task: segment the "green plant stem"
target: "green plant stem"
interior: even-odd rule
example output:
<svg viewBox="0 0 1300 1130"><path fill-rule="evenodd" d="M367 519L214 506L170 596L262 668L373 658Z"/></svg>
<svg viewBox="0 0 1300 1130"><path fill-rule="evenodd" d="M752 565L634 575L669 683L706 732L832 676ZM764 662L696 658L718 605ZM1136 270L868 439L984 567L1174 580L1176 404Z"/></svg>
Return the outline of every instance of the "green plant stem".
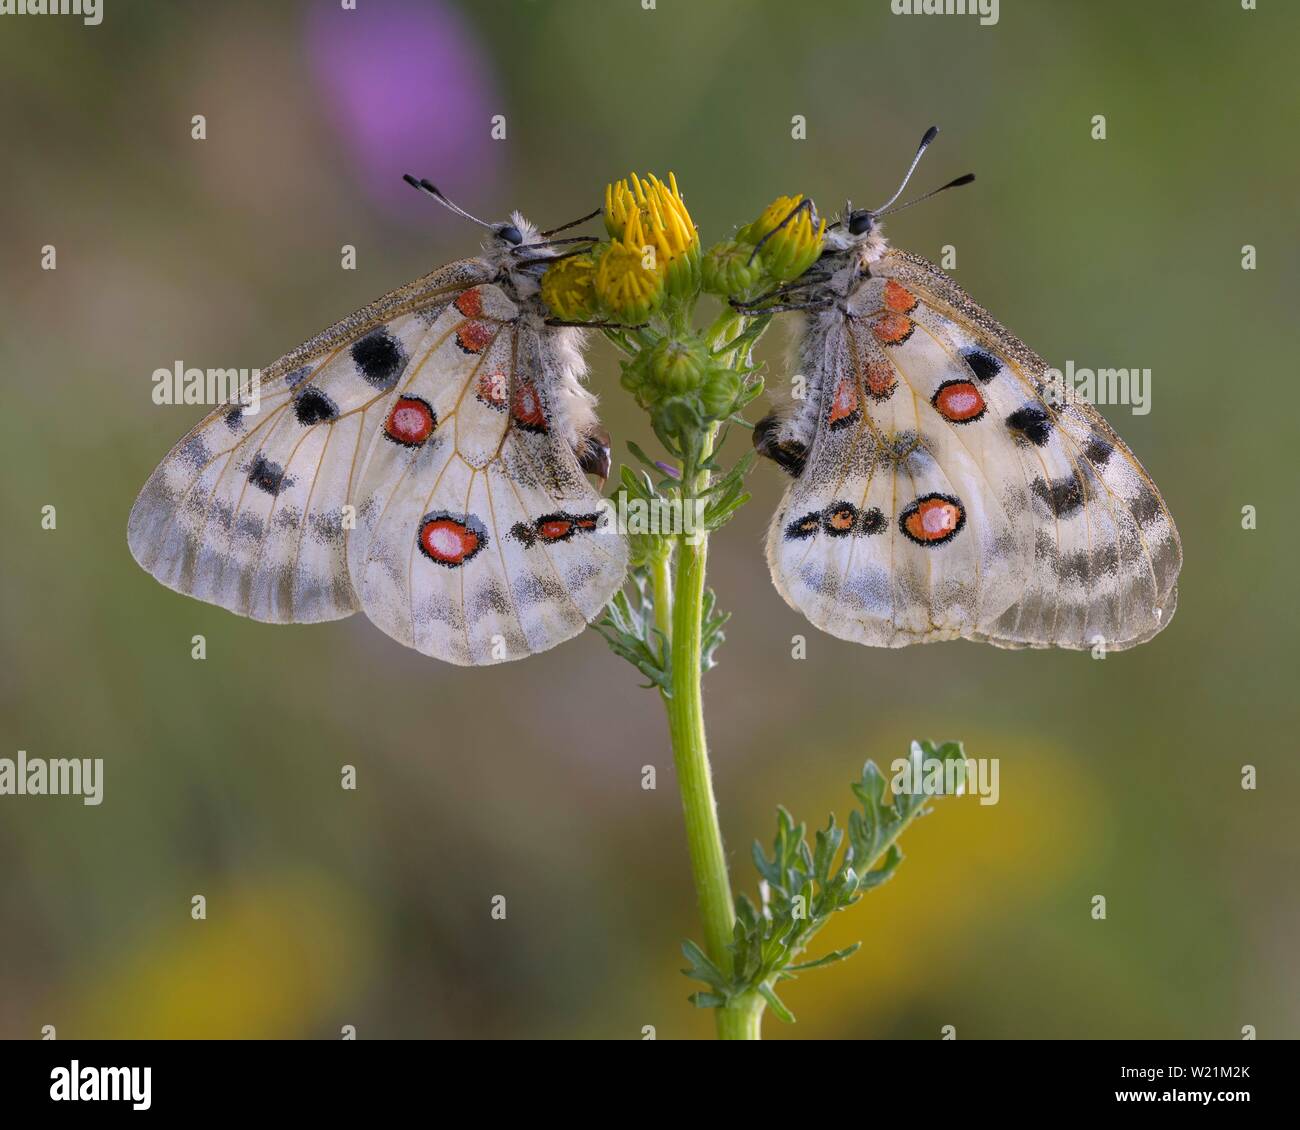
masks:
<svg viewBox="0 0 1300 1130"><path fill-rule="evenodd" d="M673 754L683 806L690 859L704 931L705 952L720 969L730 971L732 959L728 946L732 940L735 923L734 904L712 784L702 704L702 626L707 558L707 533L701 530L696 545L683 536L677 539L673 582L669 584L667 563L652 570L657 617L665 597L671 604L671 651L672 693L666 699ZM747 996L715 1010L718 1036L723 1039L759 1039L763 998ZM682 485L683 498L692 498L707 485L708 472L700 472ZM705 446L706 456L714 437L711 431Z"/></svg>
<svg viewBox="0 0 1300 1130"><path fill-rule="evenodd" d="M717 1009L717 1031L720 1039L735 1040L760 1040L762 1016L766 1002L755 992L737 998L724 1007Z"/></svg>
<svg viewBox="0 0 1300 1130"><path fill-rule="evenodd" d="M671 573L671 550L652 556L650 563L655 621L656 628L663 634L665 641L672 641L672 623L673 593Z"/></svg>

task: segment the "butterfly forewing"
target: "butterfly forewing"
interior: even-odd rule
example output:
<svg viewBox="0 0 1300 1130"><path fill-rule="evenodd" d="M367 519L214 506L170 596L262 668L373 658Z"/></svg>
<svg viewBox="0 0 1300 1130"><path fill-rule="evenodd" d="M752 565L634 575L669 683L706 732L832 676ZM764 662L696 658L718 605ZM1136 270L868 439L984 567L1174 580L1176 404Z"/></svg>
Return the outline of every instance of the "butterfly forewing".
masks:
<svg viewBox="0 0 1300 1130"><path fill-rule="evenodd" d="M275 363L263 374L260 403L221 405L185 437L160 464L136 500L128 527L128 544L139 563L169 587L256 619L277 622L314 622L348 616L357 606L347 577L344 551L351 484L401 372L420 354L429 328L409 304L422 310L444 305L487 265L465 260L436 272L347 319Z"/></svg>

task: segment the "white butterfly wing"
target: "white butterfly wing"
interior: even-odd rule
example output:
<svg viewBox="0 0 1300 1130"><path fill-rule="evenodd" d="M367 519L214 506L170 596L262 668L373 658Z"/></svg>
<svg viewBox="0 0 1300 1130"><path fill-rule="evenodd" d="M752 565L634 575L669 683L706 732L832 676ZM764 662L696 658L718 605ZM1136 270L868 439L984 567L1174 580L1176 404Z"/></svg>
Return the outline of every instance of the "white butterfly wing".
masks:
<svg viewBox="0 0 1300 1130"><path fill-rule="evenodd" d="M1083 403L1056 410L1041 398L1043 363L926 261L892 250L872 266L873 276L850 297L848 316L833 310L816 320L805 342L803 365L816 377L789 431L811 436L806 462L769 531L768 555L777 589L818 626L842 638L886 647L962 636L1008 646L1126 647L1153 636L1172 614L1180 553L1173 523L1145 472L1096 412Z"/></svg>
<svg viewBox="0 0 1300 1130"><path fill-rule="evenodd" d="M933 407L913 391L897 353L905 346L883 345L870 328L880 306L875 295L861 295L866 305L860 316L825 315L811 331L803 362L814 375L806 402L816 414L812 441L802 473L789 489L768 536L768 556L777 590L817 626L839 637L877 646L900 646L925 640L957 638L996 618L1013 599L1024 576L1023 528L1013 503L989 479L987 451L935 426ZM945 355L928 339L911 336L906 374L919 385L938 377L947 363ZM934 527L915 536L904 517L913 508Z"/></svg>
<svg viewBox="0 0 1300 1130"><path fill-rule="evenodd" d="M895 250L885 256L885 271L923 298L918 315L933 323L959 352L983 350L1000 361L999 371L980 383L990 407L988 423L1008 433L1025 469L1034 533L1034 561L1027 586L999 620L971 636L1006 647L1129 648L1150 639L1169 623L1177 606L1177 579L1182 563L1181 543L1173 518L1154 483L1134 455L1094 406L1077 397L1058 404L1044 378L1048 365L970 299L953 281L925 259Z"/></svg>
<svg viewBox="0 0 1300 1130"><path fill-rule="evenodd" d="M391 419L375 436L359 485L359 526L349 539L349 567L357 595L368 616L393 638L426 654L460 664L487 664L543 651L579 633L599 613L624 580L628 549L579 465L574 446L591 418L590 399L577 382L580 361L568 335L520 313L497 287L483 285L475 290L471 318L452 308L435 327L435 343L425 364L409 371L399 387L393 412L431 410L422 427L412 430Z"/></svg>
<svg viewBox="0 0 1300 1130"><path fill-rule="evenodd" d="M134 505L128 525L128 545L139 564L170 588L256 619L275 622L317 622L345 617L358 608L346 570L344 508L360 465L402 373L421 352L430 327L421 309L436 312L489 270L480 260L465 260L449 265L380 299L312 339L264 371L257 413L233 403L215 409L172 449L146 483Z"/></svg>
<svg viewBox="0 0 1300 1130"><path fill-rule="evenodd" d="M460 663L496 662L542 651L581 631L621 585L627 548L607 522L601 500L580 469L573 445L595 425L590 396L579 385L582 363L569 332L531 322L488 280L494 271L481 260L462 260L386 296L316 337L264 371L258 411L223 404L176 445L143 487L127 524L130 549L143 568L173 589L253 618L275 622L316 622L343 617L361 608L382 628L407 646ZM406 573L393 565L405 550ZM478 553L468 553L475 527ZM462 562L447 561L463 547Z"/></svg>

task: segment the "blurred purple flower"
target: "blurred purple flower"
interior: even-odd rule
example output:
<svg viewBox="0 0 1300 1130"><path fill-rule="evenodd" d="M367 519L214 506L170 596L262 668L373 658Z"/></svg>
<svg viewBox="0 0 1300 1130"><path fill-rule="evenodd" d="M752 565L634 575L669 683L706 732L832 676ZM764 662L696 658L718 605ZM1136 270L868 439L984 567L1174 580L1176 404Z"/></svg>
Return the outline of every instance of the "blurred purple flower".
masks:
<svg viewBox="0 0 1300 1130"><path fill-rule="evenodd" d="M681 479L681 472L674 466L665 462L659 461L655 461L655 466L663 471L669 476L674 479Z"/></svg>
<svg viewBox="0 0 1300 1130"><path fill-rule="evenodd" d="M500 146L490 138L491 116L504 111L489 62L472 28L443 0L367 0L352 11L330 3L312 5L305 33L311 66L328 114L355 164L354 173L370 196L387 210L408 218L416 212L428 217L428 203L400 180L405 171L428 177L474 212L475 198L494 178L500 162Z"/></svg>

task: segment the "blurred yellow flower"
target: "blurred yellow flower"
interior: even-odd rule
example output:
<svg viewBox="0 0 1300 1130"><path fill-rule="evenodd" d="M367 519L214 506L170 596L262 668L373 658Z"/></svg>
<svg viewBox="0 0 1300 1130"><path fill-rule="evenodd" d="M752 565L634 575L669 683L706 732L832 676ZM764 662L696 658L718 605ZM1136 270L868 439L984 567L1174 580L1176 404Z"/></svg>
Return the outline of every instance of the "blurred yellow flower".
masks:
<svg viewBox="0 0 1300 1130"><path fill-rule="evenodd" d="M650 258L638 247L634 248L617 241L608 245L601 255L594 275L594 288L602 306L620 320L631 323L642 322L661 305L666 287L662 267L647 265Z"/></svg>
<svg viewBox="0 0 1300 1130"><path fill-rule="evenodd" d="M578 321L588 319L594 314L597 301L595 285L596 265L590 254L567 256L548 267L541 281L541 299L555 316L565 320Z"/></svg>

